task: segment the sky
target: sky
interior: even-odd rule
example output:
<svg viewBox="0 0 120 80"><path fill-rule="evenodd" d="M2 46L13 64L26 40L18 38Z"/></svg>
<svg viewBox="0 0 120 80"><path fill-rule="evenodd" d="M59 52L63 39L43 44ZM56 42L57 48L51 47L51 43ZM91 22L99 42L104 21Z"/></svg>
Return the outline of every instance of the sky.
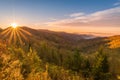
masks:
<svg viewBox="0 0 120 80"><path fill-rule="evenodd" d="M37 29L46 29L56 31L62 31L72 33L89 33L109 35L116 35L120 34L120 0L0 0L0 27L3 28L10 26L10 24L14 22L21 26L26 26Z"/></svg>

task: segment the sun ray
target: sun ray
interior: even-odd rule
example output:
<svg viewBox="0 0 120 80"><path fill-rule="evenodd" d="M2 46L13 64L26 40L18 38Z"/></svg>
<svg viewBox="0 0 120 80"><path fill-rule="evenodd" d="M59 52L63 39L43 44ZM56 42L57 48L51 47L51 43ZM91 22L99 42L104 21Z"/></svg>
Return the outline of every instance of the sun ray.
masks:
<svg viewBox="0 0 120 80"><path fill-rule="evenodd" d="M20 42L20 44L23 44L23 42L18 31L16 31L16 36L17 34L18 39Z"/></svg>
<svg viewBox="0 0 120 80"><path fill-rule="evenodd" d="M13 30L10 35L9 40L8 41L10 45L13 40Z"/></svg>
<svg viewBox="0 0 120 80"><path fill-rule="evenodd" d="M30 36L31 36L31 33L21 28L20 29L21 31Z"/></svg>
<svg viewBox="0 0 120 80"><path fill-rule="evenodd" d="M20 31L18 31L21 36L23 39L27 40L26 36Z"/></svg>
<svg viewBox="0 0 120 80"><path fill-rule="evenodd" d="M12 30L10 29L5 33L0 35L3 35L3 37L6 37L10 35ZM3 32L4 32L4 31L3 30Z"/></svg>
<svg viewBox="0 0 120 80"><path fill-rule="evenodd" d="M5 30L0 34L3 35L10 31L10 28Z"/></svg>
<svg viewBox="0 0 120 80"><path fill-rule="evenodd" d="M15 31L16 31L15 29L13 32L13 39L15 45L16 43L16 38L17 40L16 35Z"/></svg>
<svg viewBox="0 0 120 80"><path fill-rule="evenodd" d="M0 34L5 38L2 39L5 39L8 43L8 44L12 45L10 44L15 45L17 44L18 45L28 42L29 39L27 38L32 35L31 34L31 33L25 30L21 27L13 28L15 27L10 27L6 29Z"/></svg>

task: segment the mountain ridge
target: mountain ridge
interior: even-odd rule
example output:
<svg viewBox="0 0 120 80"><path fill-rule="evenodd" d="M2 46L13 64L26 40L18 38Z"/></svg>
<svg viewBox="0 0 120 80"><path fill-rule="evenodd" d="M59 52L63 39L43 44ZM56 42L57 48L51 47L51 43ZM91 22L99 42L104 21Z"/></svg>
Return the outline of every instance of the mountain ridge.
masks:
<svg viewBox="0 0 120 80"><path fill-rule="evenodd" d="M61 45L65 47L66 47L65 44L71 46L69 45L76 47L74 46L78 46L82 45L80 46L86 46L83 44L87 44L85 45L90 46L94 44L94 45L102 43L106 44L106 41L109 46L110 44L110 48L117 40L118 45L117 43L118 46L119 44L118 42L120 41L119 38L120 40L120 35L116 35L108 37L97 37L92 35L80 34L82 35L78 34L75 34L63 32L58 32L46 30L40 29L34 29L24 26L20 27L22 26L17 27L23 30L21 31L26 33L22 35L26 35L24 36L28 38L28 41L32 41L33 42L37 41L37 42L41 41L45 41L44 40L50 43L52 43L56 45ZM0 31L3 32L11 28L12 27L7 27L9 28L3 29ZM32 34L30 35L28 37L28 34ZM2 35L1 38L3 37ZM8 36L10 36L9 34ZM64 45L62 45L63 43Z"/></svg>

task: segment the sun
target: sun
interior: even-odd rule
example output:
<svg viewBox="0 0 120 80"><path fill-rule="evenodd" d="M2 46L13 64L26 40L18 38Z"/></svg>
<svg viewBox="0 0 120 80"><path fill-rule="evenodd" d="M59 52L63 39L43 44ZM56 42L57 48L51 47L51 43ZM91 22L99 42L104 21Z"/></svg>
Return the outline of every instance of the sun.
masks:
<svg viewBox="0 0 120 80"><path fill-rule="evenodd" d="M0 33L0 36L4 36L2 37L6 42L7 40L7 42L10 46L11 44L14 45L24 45L24 44L29 42L28 36L29 37L33 35L28 31L23 28L18 26L16 23L12 23L9 28L7 28Z"/></svg>
<svg viewBox="0 0 120 80"><path fill-rule="evenodd" d="M12 23L11 25L13 28L17 28L18 26L16 23Z"/></svg>

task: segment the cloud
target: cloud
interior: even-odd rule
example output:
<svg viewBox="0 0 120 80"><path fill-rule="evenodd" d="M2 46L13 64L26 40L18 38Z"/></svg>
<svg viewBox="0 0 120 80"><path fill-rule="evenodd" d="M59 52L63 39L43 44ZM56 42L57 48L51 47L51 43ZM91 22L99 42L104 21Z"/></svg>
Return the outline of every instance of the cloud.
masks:
<svg viewBox="0 0 120 80"><path fill-rule="evenodd" d="M85 14L81 12L82 13L76 13L70 14L70 17L74 17L83 16Z"/></svg>
<svg viewBox="0 0 120 80"><path fill-rule="evenodd" d="M118 2L114 4L116 6L120 5L120 2Z"/></svg>
<svg viewBox="0 0 120 80"><path fill-rule="evenodd" d="M120 5L120 0L112 5L116 6Z"/></svg>
<svg viewBox="0 0 120 80"><path fill-rule="evenodd" d="M71 18L60 20L59 20L47 23L49 27L50 26L62 26L77 27L82 27L86 26L89 27L87 26L91 27L90 26L94 27L92 26L99 27L120 27L120 6L112 8L106 10L100 11L95 12L90 14L80 13L74 13L69 17Z"/></svg>
<svg viewBox="0 0 120 80"><path fill-rule="evenodd" d="M53 18L49 18L49 20L56 21L58 19Z"/></svg>

